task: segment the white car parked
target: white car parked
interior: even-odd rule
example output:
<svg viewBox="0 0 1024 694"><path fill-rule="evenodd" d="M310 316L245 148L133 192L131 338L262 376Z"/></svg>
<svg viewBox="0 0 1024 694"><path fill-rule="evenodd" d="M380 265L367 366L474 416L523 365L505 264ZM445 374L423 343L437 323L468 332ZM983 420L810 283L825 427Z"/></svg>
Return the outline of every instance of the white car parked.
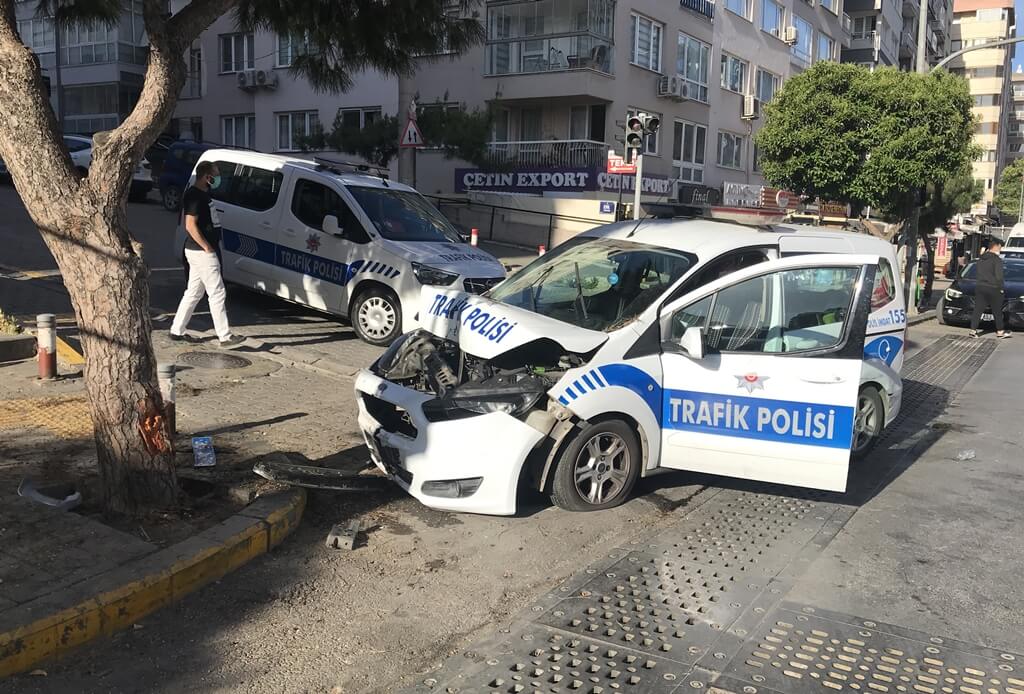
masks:
<svg viewBox="0 0 1024 694"><path fill-rule="evenodd" d="M83 174L87 173L91 165L93 144L92 138L78 135L64 135L63 139L71 157L73 165ZM144 200L153 187L150 163L144 158L137 167L133 175L129 196L133 200Z"/></svg>
<svg viewBox="0 0 1024 694"><path fill-rule="evenodd" d="M471 294L481 293L505 279L505 267L491 255L464 242L442 214L414 189L379 176L350 172L338 163L309 161L292 157L233 150L207 150L198 160L216 162L222 181L212 193L215 215L222 227L223 274L226 281L350 319L356 334L366 342L385 346L403 333L416 328L420 289L427 284L438 290L450 287ZM185 231L179 221L176 247L183 248Z"/></svg>
<svg viewBox="0 0 1024 694"><path fill-rule="evenodd" d="M610 224L587 232L544 255L482 297L442 288L424 288L420 317L423 328L399 338L356 382L360 426L375 463L390 477L428 507L491 514L514 514L520 483L548 492L556 504L568 510L606 509L624 502L638 478L671 468L829 490L845 490L850 459L865 456L900 410L906 318L905 303L893 272L896 260L892 245L874 237L792 225L752 227L704 218Z"/></svg>

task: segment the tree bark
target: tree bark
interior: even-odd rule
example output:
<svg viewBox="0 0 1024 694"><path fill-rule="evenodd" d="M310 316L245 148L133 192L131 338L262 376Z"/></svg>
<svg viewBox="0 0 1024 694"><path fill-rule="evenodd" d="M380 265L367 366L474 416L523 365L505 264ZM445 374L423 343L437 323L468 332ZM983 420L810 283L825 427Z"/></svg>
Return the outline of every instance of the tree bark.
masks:
<svg viewBox="0 0 1024 694"><path fill-rule="evenodd" d="M195 0L174 18L166 20L162 0L144 0L143 11L151 53L138 104L122 125L95 143L89 175L82 179L75 173L44 90L38 63L17 35L13 0L0 0L0 153L8 167L18 193L59 267L76 314L86 361L84 373L106 506L110 511L134 513L146 506L170 506L178 499L171 441L157 380L149 314L148 271L128 227L126 201L133 173L144 153L169 121L185 78L184 51L194 37L231 6L235 0Z"/></svg>

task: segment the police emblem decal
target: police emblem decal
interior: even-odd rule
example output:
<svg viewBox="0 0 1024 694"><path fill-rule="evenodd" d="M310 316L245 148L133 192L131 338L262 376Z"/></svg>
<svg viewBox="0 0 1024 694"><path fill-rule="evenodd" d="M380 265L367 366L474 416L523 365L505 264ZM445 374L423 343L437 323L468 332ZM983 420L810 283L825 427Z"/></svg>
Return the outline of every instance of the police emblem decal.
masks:
<svg viewBox="0 0 1024 694"><path fill-rule="evenodd" d="M744 375L736 375L737 383L737 388L745 388L749 394L756 390L765 390L764 382L770 377L765 377L759 376L755 373L749 373Z"/></svg>
<svg viewBox="0 0 1024 694"><path fill-rule="evenodd" d="M314 233L309 235L306 241L306 245L308 250L313 253L317 252L320 246L320 237Z"/></svg>

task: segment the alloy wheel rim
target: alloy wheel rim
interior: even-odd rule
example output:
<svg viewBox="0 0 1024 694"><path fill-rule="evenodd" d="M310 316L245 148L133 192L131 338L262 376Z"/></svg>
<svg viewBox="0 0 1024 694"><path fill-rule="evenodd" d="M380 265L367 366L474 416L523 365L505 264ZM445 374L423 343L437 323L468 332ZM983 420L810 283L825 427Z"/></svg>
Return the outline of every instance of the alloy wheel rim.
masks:
<svg viewBox="0 0 1024 694"><path fill-rule="evenodd" d="M172 207L177 208L179 201L176 189L172 189L165 190L164 195L164 201L165 207Z"/></svg>
<svg viewBox="0 0 1024 694"><path fill-rule="evenodd" d="M394 329L397 319L395 308L390 302L381 297L374 296L369 298L360 305L358 319L361 330L366 334L375 339L381 339L387 336Z"/></svg>
<svg viewBox="0 0 1024 694"><path fill-rule="evenodd" d="M624 490L630 470L631 461L628 448L623 438L614 433L604 432L595 435L584 445L576 459L573 471L575 488L581 498L594 505L599 505L613 499Z"/></svg>
<svg viewBox="0 0 1024 694"><path fill-rule="evenodd" d="M858 399L858 404L855 422L855 433L854 450L858 451L864 448L870 441L877 430L877 418L878 414L874 401L865 395L861 395Z"/></svg>

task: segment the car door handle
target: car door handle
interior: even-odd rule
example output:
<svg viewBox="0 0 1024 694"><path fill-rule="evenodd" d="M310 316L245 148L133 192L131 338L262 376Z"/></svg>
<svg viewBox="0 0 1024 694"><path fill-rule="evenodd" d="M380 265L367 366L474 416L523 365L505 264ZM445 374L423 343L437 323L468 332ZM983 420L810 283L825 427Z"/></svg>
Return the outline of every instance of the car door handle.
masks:
<svg viewBox="0 0 1024 694"><path fill-rule="evenodd" d="M828 385L829 384L838 384L843 382L846 380L841 376L834 374L815 377L802 377L801 380L807 383Z"/></svg>
<svg viewBox="0 0 1024 694"><path fill-rule="evenodd" d="M218 208L214 208L217 213L222 214L224 213L224 209Z"/></svg>
<svg viewBox="0 0 1024 694"><path fill-rule="evenodd" d="M271 223L267 221L262 221L264 222L260 222L260 226L264 228L270 228L272 227Z"/></svg>
<svg viewBox="0 0 1024 694"><path fill-rule="evenodd" d="M296 231L294 229L290 228L286 228L283 230L286 235L290 236L294 236L296 235Z"/></svg>

